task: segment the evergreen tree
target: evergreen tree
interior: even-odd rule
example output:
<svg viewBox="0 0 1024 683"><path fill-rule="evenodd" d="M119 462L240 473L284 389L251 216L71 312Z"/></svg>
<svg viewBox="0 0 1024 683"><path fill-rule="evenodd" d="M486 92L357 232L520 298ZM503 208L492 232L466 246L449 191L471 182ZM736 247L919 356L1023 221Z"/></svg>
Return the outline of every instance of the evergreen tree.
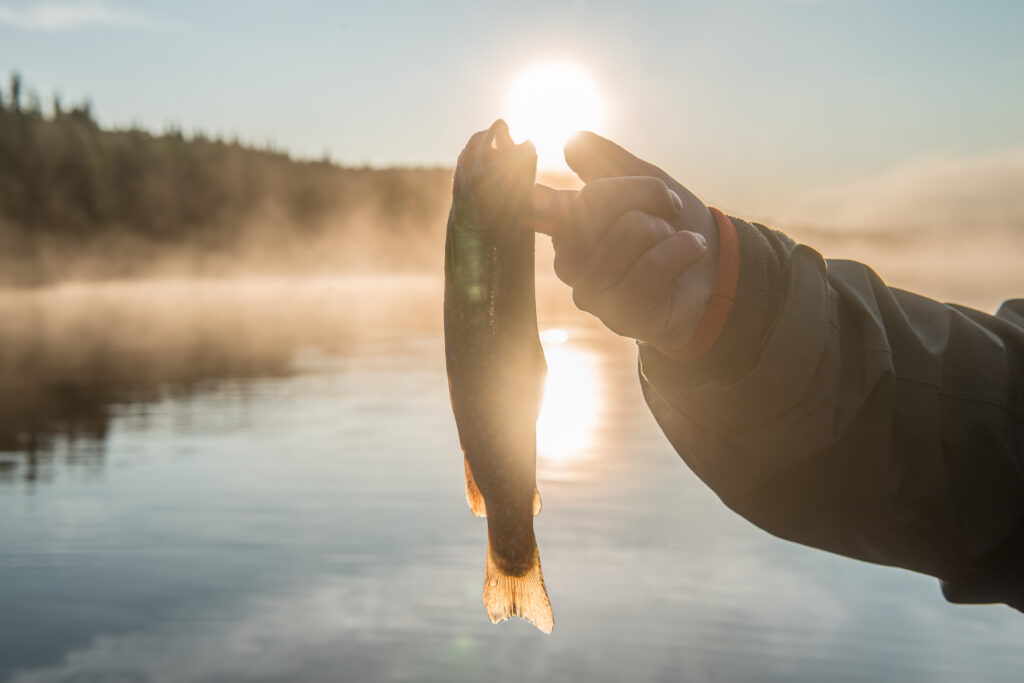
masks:
<svg viewBox="0 0 1024 683"><path fill-rule="evenodd" d="M12 73L0 108L0 287L12 284L39 284L64 278L80 253L92 276L121 276L144 273L148 263L158 263L166 253L186 253L201 269L220 262L234 265L240 249L256 260L253 267L277 269L306 268L312 262L344 268L366 263L422 265L423 254L436 249L410 249L409 235L421 230L423 245L436 243L447 212L452 172L444 169L357 169L336 167L326 151L321 162L293 161L269 139L262 151L239 141L237 135L211 137L197 130L184 137L179 125L169 124L163 136L153 135L136 124L129 130L103 130L94 120L88 99L70 105L54 94L45 116L40 113L38 92L24 84L19 74ZM373 237L363 237L363 224L374 225ZM290 259L280 258L283 250L298 254Z"/></svg>
<svg viewBox="0 0 1024 683"><path fill-rule="evenodd" d="M20 100L22 83L20 74L16 72L12 72L10 79L10 85L12 104L12 110L19 113L21 104Z"/></svg>
<svg viewBox="0 0 1024 683"><path fill-rule="evenodd" d="M36 115L41 114L42 108L41 100L38 92L33 88L29 88L27 94L27 102L26 111L30 114Z"/></svg>

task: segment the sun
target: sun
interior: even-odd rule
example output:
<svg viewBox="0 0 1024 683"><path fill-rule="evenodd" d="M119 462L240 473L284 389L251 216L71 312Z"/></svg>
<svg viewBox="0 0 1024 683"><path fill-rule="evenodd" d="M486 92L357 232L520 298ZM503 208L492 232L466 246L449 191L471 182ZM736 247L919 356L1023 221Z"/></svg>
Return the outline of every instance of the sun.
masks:
<svg viewBox="0 0 1024 683"><path fill-rule="evenodd" d="M581 130L599 130L605 125L606 103L588 73L578 65L567 61L539 63L522 72L513 82L508 93L505 118L515 141L531 140L537 149L539 166L551 169L564 166L562 149L567 139L574 133Z"/></svg>

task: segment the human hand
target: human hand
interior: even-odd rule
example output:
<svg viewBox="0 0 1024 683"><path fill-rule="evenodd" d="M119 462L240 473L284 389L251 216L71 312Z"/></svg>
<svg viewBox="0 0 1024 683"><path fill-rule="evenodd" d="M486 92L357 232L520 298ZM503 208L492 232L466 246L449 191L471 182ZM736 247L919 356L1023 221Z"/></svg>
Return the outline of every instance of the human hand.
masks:
<svg viewBox="0 0 1024 683"><path fill-rule="evenodd" d="M639 159L617 145L592 133L580 133L565 145L566 163L586 184L579 192L554 190L538 183L535 194L536 230L550 234L555 251L554 268L557 276L572 288L575 305L599 318L611 331L649 343L668 353L682 349L690 342L706 310L715 282L719 249L718 229L712 212L694 195L656 166Z"/></svg>

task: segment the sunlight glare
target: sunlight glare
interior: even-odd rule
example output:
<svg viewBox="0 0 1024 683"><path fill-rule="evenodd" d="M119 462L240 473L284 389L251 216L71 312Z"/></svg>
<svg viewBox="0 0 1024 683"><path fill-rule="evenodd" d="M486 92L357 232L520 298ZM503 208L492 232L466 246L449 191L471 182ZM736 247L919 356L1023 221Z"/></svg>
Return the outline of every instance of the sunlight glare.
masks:
<svg viewBox="0 0 1024 683"><path fill-rule="evenodd" d="M552 461L561 461L573 459L582 455L591 444L599 410L599 388L594 355L563 343L569 338L564 329L550 329L542 334L548 367L541 410L537 425L537 444L539 457Z"/></svg>
<svg viewBox="0 0 1024 683"><path fill-rule="evenodd" d="M560 344L565 343L568 339L568 333L566 330L559 328L549 328L540 333L540 338L543 344Z"/></svg>
<svg viewBox="0 0 1024 683"><path fill-rule="evenodd" d="M509 92L505 117L513 137L518 143L530 138L538 151L538 165L547 169L564 167L562 150L567 139L577 131L600 129L604 124L606 105L590 76L579 66L570 62L550 62L537 65L523 72L514 82Z"/></svg>

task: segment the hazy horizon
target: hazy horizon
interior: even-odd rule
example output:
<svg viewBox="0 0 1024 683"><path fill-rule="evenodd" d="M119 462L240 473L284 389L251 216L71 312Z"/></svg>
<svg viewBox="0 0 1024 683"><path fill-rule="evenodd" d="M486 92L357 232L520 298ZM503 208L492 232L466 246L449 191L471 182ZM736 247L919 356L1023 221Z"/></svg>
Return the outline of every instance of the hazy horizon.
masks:
<svg viewBox="0 0 1024 683"><path fill-rule="evenodd" d="M77 1L0 2L0 69L21 71L43 93L60 92L69 100L90 96L103 126L137 124L158 132L169 125L276 145L303 159L328 156L346 165L451 166L468 136L505 112L508 87L522 70L551 58L572 61L588 71L608 103L607 123L600 131L660 165L702 195L738 209L775 212L781 197L795 203L803 192L827 192L939 159L967 163L1024 148L1024 89L1017 87L1024 75L1023 5L1007 1L955 6L930 3L845 2L838 0L737 0L681 3L527 2L500 8L461 1L428 6L410 2L357 4L310 2L281 6L241 3Z"/></svg>

